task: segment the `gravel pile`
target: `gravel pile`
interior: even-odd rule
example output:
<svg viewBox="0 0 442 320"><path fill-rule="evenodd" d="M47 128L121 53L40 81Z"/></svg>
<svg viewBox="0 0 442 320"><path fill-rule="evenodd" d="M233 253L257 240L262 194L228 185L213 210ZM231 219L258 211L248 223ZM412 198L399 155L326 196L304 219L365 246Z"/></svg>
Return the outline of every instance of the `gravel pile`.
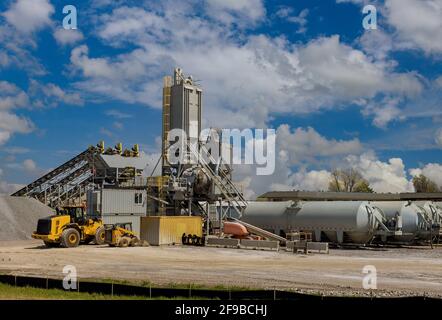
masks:
<svg viewBox="0 0 442 320"><path fill-rule="evenodd" d="M50 216L54 213L51 208L34 199L22 197L0 196L0 241L11 240L22 240L31 239L32 232L36 230L38 218Z"/></svg>

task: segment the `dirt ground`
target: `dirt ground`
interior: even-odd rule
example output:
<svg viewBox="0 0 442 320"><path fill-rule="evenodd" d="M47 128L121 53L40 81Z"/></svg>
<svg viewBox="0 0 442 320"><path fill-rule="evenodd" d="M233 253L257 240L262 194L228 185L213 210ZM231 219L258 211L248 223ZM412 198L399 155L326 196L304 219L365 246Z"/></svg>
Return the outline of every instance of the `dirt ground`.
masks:
<svg viewBox="0 0 442 320"><path fill-rule="evenodd" d="M106 246L87 245L72 249L55 248L47 249L38 241L0 241L0 273L23 275L44 276L63 278L62 270L65 265L72 265L76 267L80 279L106 279L127 280L137 282L148 281L156 285L185 284L196 284L210 287L218 285L257 288L293 290L298 292L317 293L328 295L350 295L401 296L422 295L442 298L442 248L431 248L334 249L328 254L313 254L305 255L286 252L263 251L219 248L174 246L162 247L113 248ZM376 266L377 276L377 290L364 290L362 286L364 274L362 270L367 265Z"/></svg>

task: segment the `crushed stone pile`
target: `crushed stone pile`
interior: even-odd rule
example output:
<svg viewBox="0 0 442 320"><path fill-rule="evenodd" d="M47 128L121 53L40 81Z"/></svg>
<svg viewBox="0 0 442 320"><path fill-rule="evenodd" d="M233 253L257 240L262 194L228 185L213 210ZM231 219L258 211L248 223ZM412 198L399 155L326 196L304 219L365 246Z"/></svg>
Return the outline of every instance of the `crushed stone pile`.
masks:
<svg viewBox="0 0 442 320"><path fill-rule="evenodd" d="M38 219L52 215L54 212L51 208L32 198L5 196L0 196L0 241L11 240L24 240L31 239L32 232L36 230Z"/></svg>

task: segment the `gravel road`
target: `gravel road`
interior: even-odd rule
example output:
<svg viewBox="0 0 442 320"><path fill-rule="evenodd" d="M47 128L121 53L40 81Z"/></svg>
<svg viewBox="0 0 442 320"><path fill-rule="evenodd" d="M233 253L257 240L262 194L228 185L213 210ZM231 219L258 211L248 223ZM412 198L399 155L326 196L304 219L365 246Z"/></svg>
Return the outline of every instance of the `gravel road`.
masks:
<svg viewBox="0 0 442 320"><path fill-rule="evenodd" d="M37 241L0 241L0 273L10 273L24 275L45 276L63 278L62 270L65 265L75 265L80 278L109 279L127 280L135 282L148 281L156 285L185 284L236 286L254 288L281 289L328 295L381 296L399 296L424 295L442 298L442 248L429 249L423 248L351 249L332 249L329 254L296 255L288 252L280 252L183 246L158 247L114 248L103 246L87 245L72 249L56 248L46 249ZM362 270L367 265L376 266L377 276L377 290L363 290L362 285L364 274Z"/></svg>

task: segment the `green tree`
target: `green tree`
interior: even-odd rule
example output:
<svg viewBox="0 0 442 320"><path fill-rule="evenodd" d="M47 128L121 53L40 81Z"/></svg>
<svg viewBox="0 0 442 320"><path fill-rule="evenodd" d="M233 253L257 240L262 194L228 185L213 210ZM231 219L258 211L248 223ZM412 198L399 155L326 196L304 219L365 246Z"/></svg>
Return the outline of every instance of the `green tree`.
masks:
<svg viewBox="0 0 442 320"><path fill-rule="evenodd" d="M360 172L352 168L344 170L338 169L333 170L331 179L329 185L329 191L336 192L370 192L370 193L374 192L370 186L367 180L363 178Z"/></svg>
<svg viewBox="0 0 442 320"><path fill-rule="evenodd" d="M374 193L374 191L370 186L368 182L369 181L363 180L356 185L353 192L359 192L370 193Z"/></svg>
<svg viewBox="0 0 442 320"><path fill-rule="evenodd" d="M440 190L435 182L430 179L421 173L420 175L414 176L412 181L416 192L419 193L424 193L424 192L428 193L439 192Z"/></svg>

